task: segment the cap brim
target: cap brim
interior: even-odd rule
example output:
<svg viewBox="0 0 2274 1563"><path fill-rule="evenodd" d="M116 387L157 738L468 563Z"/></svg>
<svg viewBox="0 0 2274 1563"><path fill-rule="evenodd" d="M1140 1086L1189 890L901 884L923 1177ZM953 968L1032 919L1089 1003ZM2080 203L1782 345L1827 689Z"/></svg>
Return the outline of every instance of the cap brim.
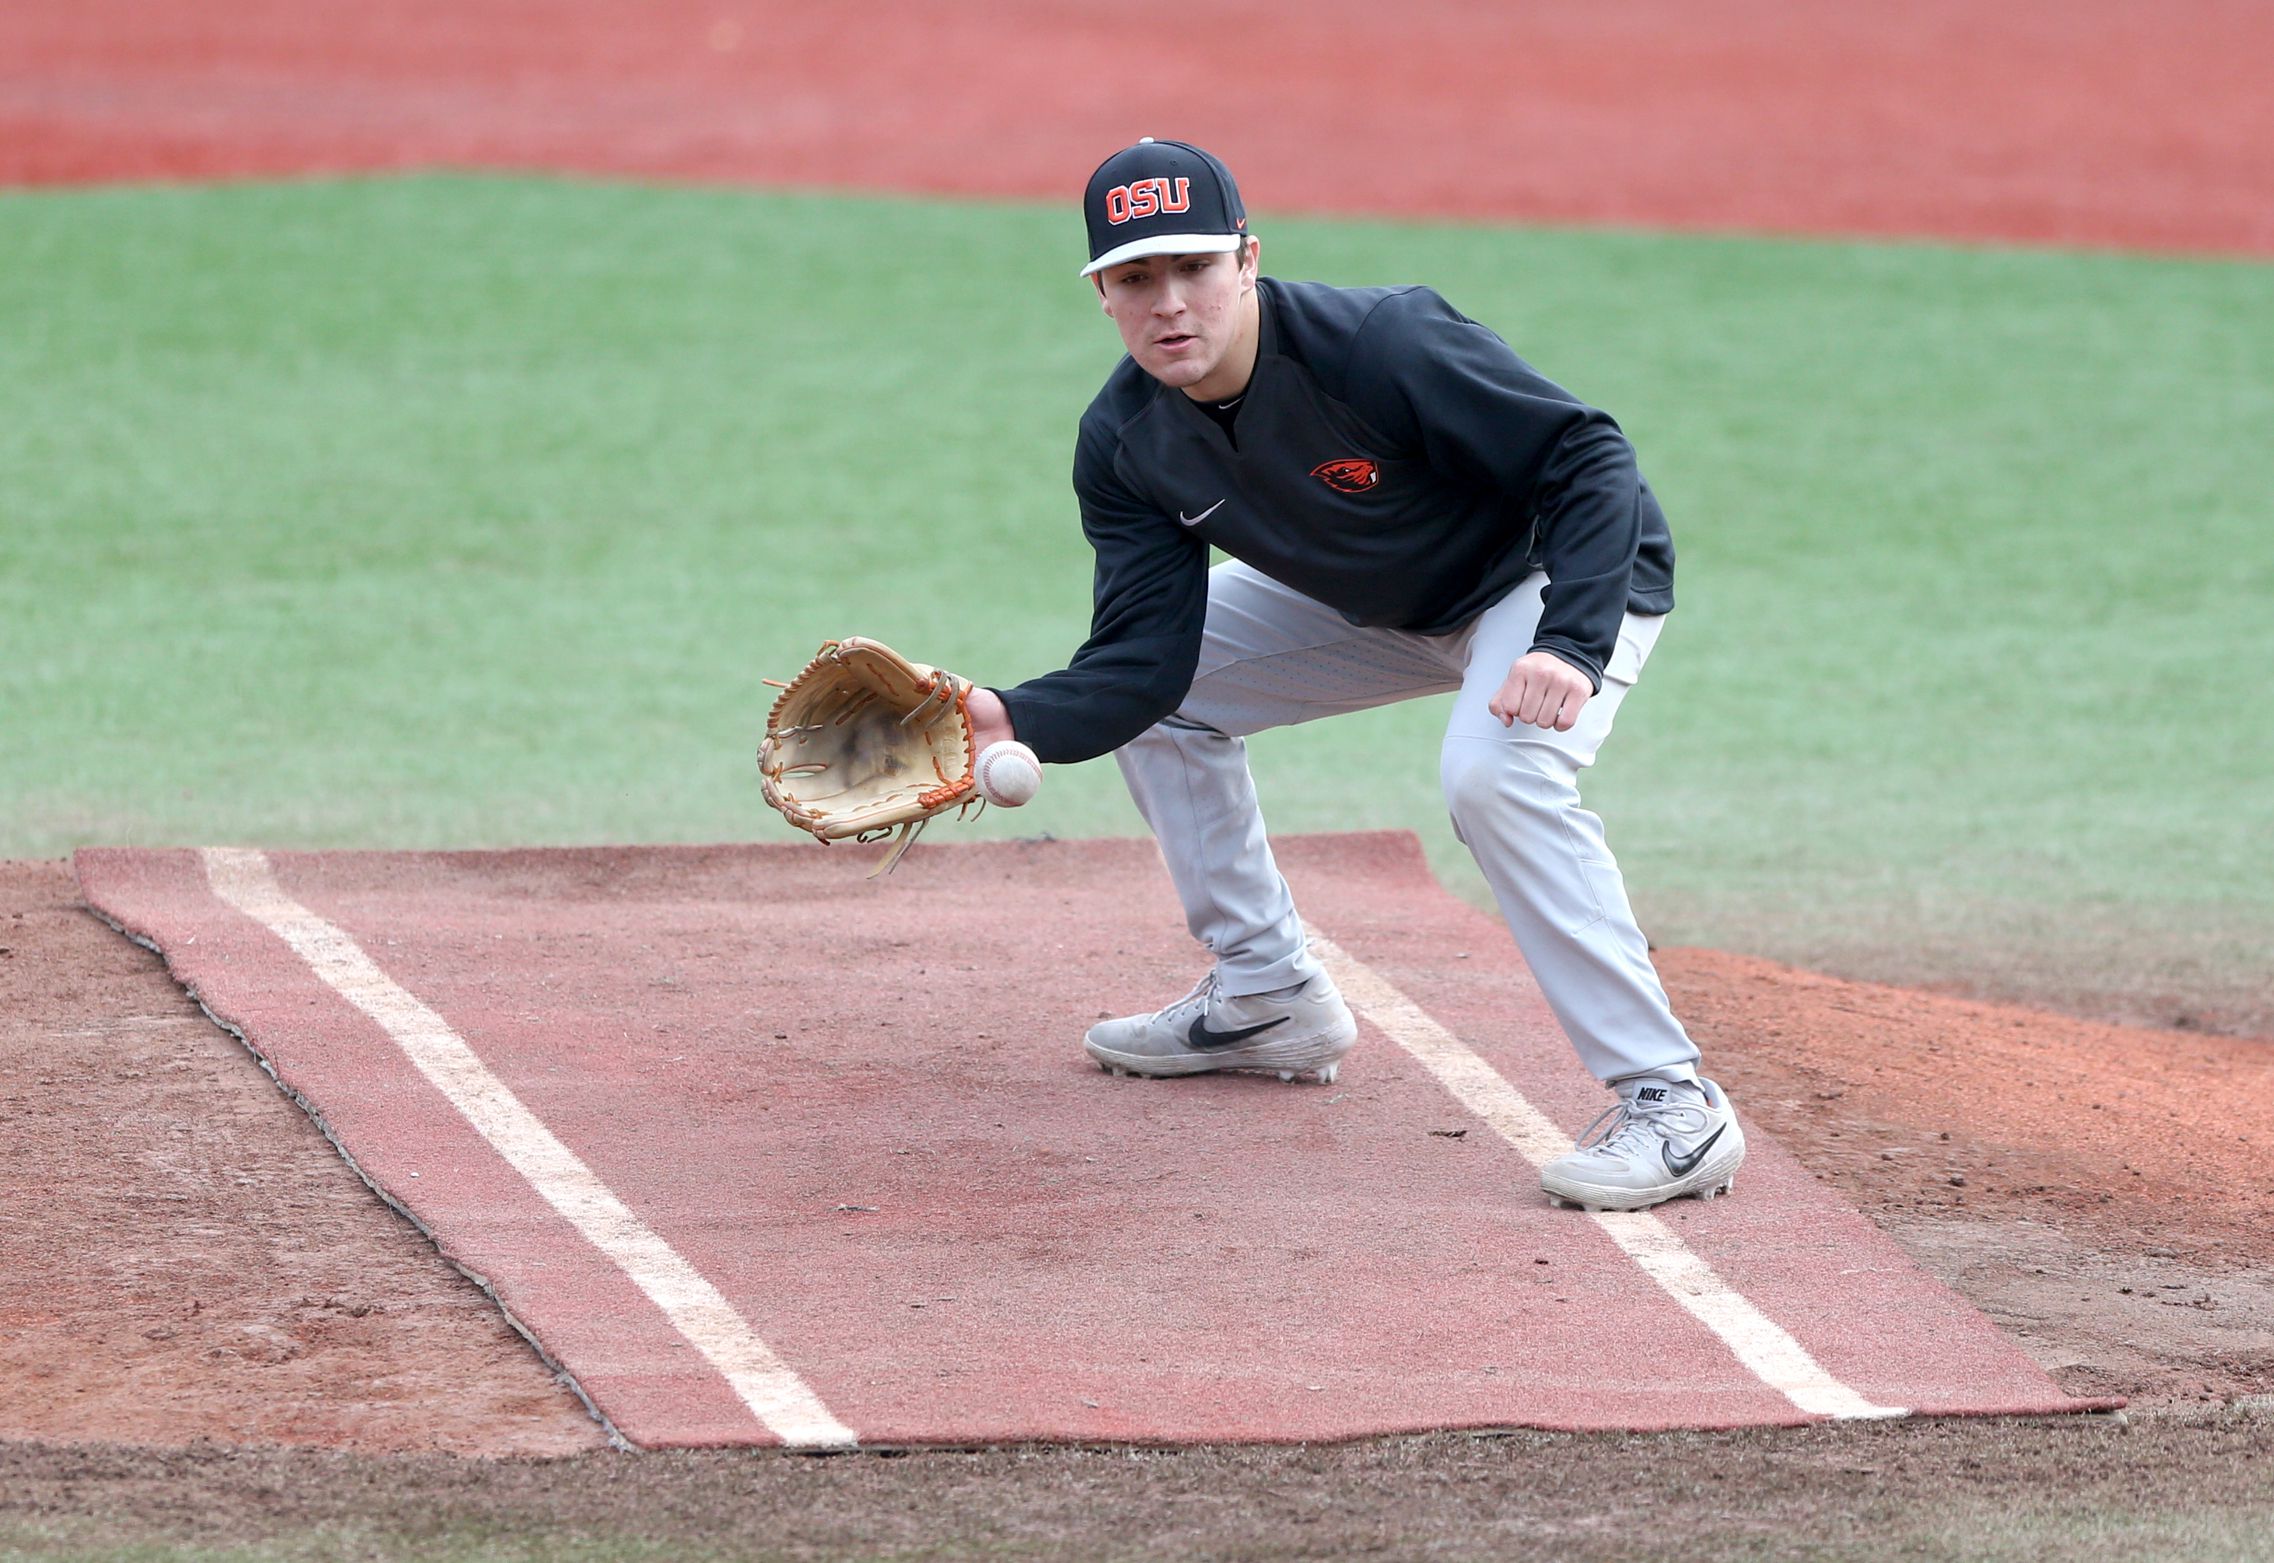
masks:
<svg viewBox="0 0 2274 1563"><path fill-rule="evenodd" d="M1139 258L1163 255L1231 252L1245 244L1246 234L1169 234L1133 240L1116 247L1089 263L1078 275L1088 277L1103 269Z"/></svg>

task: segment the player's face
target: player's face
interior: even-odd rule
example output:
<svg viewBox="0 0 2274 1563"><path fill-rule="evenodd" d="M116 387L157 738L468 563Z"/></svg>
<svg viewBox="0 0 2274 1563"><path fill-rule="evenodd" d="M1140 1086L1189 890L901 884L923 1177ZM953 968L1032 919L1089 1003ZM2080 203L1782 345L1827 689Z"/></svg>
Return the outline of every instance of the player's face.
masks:
<svg viewBox="0 0 2274 1563"><path fill-rule="evenodd" d="M1224 368L1240 338L1244 301L1254 291L1255 273L1238 252L1143 257L1097 273L1104 312L1115 321L1127 351L1143 369L1165 384L1180 388L1196 387ZM1241 385L1223 387L1223 395L1236 394Z"/></svg>

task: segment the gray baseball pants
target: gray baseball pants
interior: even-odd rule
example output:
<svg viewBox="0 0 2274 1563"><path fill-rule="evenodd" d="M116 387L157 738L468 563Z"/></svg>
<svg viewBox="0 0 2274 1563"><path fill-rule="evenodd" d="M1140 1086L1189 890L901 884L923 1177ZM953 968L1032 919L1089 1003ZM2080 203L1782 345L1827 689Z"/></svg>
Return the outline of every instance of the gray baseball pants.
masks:
<svg viewBox="0 0 2274 1563"><path fill-rule="evenodd" d="M1195 936L1214 956L1225 992L1251 995L1300 983L1317 971L1287 884L1274 862L1245 757L1246 734L1447 691L1457 692L1441 752L1441 780L1456 834L1473 854L1540 988L1587 1069L1603 1082L1643 1073L1692 1079L1698 1051L1671 1012L1597 816L1582 808L1576 780L1595 755L1658 637L1662 619L1628 613L1602 685L1569 732L1500 724L1487 705L1535 637L1545 580L1536 574L1466 626L1440 637L1352 625L1338 613L1236 561L1213 568L1203 643L1192 687L1176 712L1116 753L1138 808L1154 832Z"/></svg>

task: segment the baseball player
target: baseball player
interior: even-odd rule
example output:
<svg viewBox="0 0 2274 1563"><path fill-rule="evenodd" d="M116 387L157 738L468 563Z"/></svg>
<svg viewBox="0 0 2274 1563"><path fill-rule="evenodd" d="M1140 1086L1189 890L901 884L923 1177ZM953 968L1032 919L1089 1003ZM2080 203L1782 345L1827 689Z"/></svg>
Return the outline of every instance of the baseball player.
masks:
<svg viewBox="0 0 2274 1563"><path fill-rule="evenodd" d="M1020 739L1045 762L1071 763L1113 751L1213 966L1191 993L1155 1013L1099 1022L1084 1045L1104 1068L1151 1077L1250 1069L1331 1080L1357 1032L1352 1014L1311 952L1258 811L1242 738L1264 729L1449 691L1456 696L1440 759L1445 802L1543 992L1583 1063L1616 1097L1578 1147L1543 1171L1548 1194L1590 1208L1630 1209L1727 1190L1745 1149L1741 1128L1664 997L1598 818L1582 807L1577 789L1672 609L1673 550L1664 516L1617 424L1555 385L1426 286L1348 289L1265 278L1232 173L1199 147L1148 138L1105 159L1085 189L1090 281L1128 351L1081 419L1073 477L1095 562L1092 632L1064 670L970 700L978 744Z"/></svg>

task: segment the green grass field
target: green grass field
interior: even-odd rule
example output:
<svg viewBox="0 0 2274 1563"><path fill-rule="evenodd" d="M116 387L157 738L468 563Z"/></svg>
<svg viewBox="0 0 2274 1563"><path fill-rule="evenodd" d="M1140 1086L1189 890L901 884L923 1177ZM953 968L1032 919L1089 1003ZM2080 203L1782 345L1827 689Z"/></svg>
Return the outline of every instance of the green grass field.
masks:
<svg viewBox="0 0 2274 1563"><path fill-rule="evenodd" d="M865 632L997 684L1057 667L1086 631L1089 571L1067 480L1074 421L1119 348L1079 281L1079 229L1057 208L847 199L493 178L418 179L0 196L0 857L54 856L85 842L391 846L792 839L760 803L750 756L768 690L827 636ZM1910 952L1961 985L2032 990L2015 965L2211 995L2244 1023L2274 964L2274 693L2274 267L2051 253L1278 220L1259 212L1267 272L1344 283L1428 280L1630 431L1675 523L1682 604L1593 784L1653 935L1899 977ZM1275 829L1414 827L1455 887L1478 893L1435 797L1437 701L1259 739L1258 778ZM1058 773L1037 807L980 821L977 835L1138 830L1110 763Z"/></svg>

